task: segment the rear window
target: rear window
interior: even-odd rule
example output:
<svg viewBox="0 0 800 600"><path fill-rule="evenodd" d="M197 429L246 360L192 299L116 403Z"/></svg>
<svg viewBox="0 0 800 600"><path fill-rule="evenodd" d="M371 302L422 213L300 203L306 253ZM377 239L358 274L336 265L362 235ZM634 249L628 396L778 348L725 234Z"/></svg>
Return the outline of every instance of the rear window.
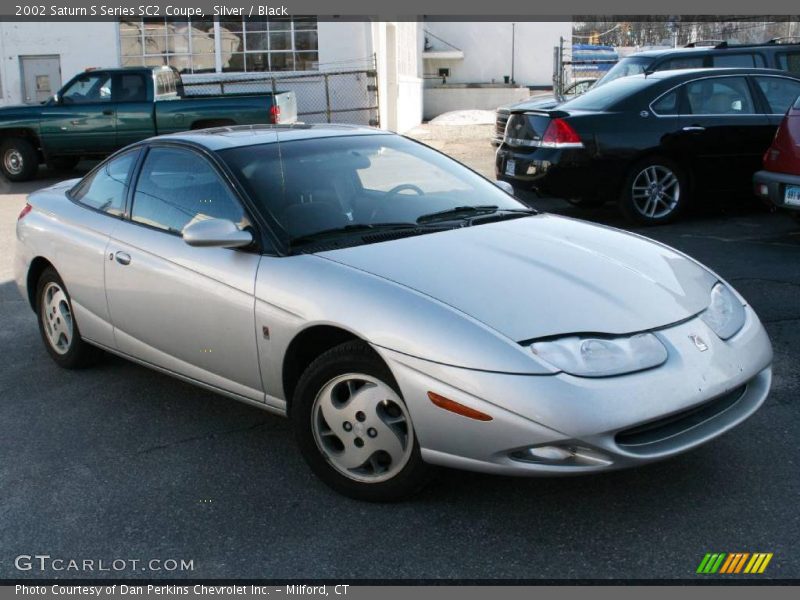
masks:
<svg viewBox="0 0 800 600"><path fill-rule="evenodd" d="M559 109L568 110L572 109L585 110L608 110L631 95L649 86L652 82L643 76L637 77L624 77L603 86L595 86L584 94L561 105Z"/></svg>
<svg viewBox="0 0 800 600"><path fill-rule="evenodd" d="M652 64L654 59L646 57L628 57L621 60L612 67L593 87L596 88L618 79L644 73L647 68Z"/></svg>

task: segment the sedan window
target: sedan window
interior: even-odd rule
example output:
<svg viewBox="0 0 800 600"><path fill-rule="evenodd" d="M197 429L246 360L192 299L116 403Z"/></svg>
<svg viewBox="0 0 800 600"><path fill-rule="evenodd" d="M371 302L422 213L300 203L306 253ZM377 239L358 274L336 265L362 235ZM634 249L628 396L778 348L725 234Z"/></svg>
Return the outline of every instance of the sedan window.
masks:
<svg viewBox="0 0 800 600"><path fill-rule="evenodd" d="M208 161L194 152L176 148L153 148L148 152L136 185L131 216L133 221L175 233L180 233L187 225L196 221L212 218L230 219L242 229L250 224L242 208L226 184Z"/></svg>
<svg viewBox="0 0 800 600"><path fill-rule="evenodd" d="M721 77L719 78L706 78L694 81L686 84L686 91L689 107L688 114L697 115L734 115L755 114L754 106L745 77Z"/></svg>
<svg viewBox="0 0 800 600"><path fill-rule="evenodd" d="M784 114L788 109L800 95L800 81L779 77L769 77L762 76L754 78L767 100L769 107L769 112L773 114Z"/></svg>
<svg viewBox="0 0 800 600"><path fill-rule="evenodd" d="M72 198L80 203L100 211L116 216L121 216L124 211L125 201L131 170L139 154L137 149L126 153L103 164L85 178L72 193Z"/></svg>

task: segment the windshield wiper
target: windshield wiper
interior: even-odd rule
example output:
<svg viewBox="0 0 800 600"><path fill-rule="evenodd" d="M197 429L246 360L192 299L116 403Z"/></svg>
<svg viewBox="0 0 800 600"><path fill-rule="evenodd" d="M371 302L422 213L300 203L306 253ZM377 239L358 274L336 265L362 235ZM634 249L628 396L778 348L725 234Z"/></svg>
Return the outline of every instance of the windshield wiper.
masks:
<svg viewBox="0 0 800 600"><path fill-rule="evenodd" d="M527 208L513 209L506 208L502 209L495 205L478 205L476 206L459 206L449 209L423 215L416 220L418 224L426 223L435 221L475 217L481 215L499 213L509 213L536 214L535 210Z"/></svg>
<svg viewBox="0 0 800 600"><path fill-rule="evenodd" d="M290 238L289 242L290 246L318 241L328 238L352 234L358 234L380 230L400 230L417 228L417 224L413 223L398 222L396 223L385 223L367 224L363 223L355 224L349 224L344 226L322 230L309 234Z"/></svg>

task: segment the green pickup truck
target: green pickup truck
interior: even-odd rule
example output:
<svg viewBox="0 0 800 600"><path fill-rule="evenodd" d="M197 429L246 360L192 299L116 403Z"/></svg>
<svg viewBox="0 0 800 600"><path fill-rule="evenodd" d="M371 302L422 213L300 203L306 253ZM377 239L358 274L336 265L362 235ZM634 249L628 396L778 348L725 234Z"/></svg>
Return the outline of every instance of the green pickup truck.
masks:
<svg viewBox="0 0 800 600"><path fill-rule="evenodd" d="M92 69L76 76L48 101L40 105L0 107L0 170L10 181L23 181L33 178L42 162L55 169L73 168L81 158L97 158L105 156L124 146L152 136L192 129L239 124L292 123L297 119L295 92L225 94L221 95L187 95L179 73L171 67Z"/></svg>

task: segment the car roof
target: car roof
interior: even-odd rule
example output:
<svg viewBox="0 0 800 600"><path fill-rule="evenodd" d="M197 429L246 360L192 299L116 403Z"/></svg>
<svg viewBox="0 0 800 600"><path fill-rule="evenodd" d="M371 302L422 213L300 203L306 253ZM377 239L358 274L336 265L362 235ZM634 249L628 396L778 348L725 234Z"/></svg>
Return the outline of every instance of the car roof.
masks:
<svg viewBox="0 0 800 600"><path fill-rule="evenodd" d="M764 49L770 49L785 50L789 47L795 48L797 44L762 43L764 44L733 44L701 46L674 48L661 48L646 50L629 55L631 57L658 57L666 55L685 55L711 53L717 54L736 53L737 51L748 50L752 51Z"/></svg>
<svg viewBox="0 0 800 600"><path fill-rule="evenodd" d="M176 133L150 138L147 142L160 141L180 141L202 146L211 151L216 151L231 148L307 139L370 135L393 135L387 131L364 126L335 124L308 124L274 125L262 124L264 125L244 125L220 127Z"/></svg>
<svg viewBox="0 0 800 600"><path fill-rule="evenodd" d="M718 67L716 68L698 68L655 71L651 73L642 74L631 76L634 77L644 78L655 80L690 79L698 75L706 76L727 75L776 75L798 79L797 75L795 75L785 70L748 67L736 67L730 68Z"/></svg>

